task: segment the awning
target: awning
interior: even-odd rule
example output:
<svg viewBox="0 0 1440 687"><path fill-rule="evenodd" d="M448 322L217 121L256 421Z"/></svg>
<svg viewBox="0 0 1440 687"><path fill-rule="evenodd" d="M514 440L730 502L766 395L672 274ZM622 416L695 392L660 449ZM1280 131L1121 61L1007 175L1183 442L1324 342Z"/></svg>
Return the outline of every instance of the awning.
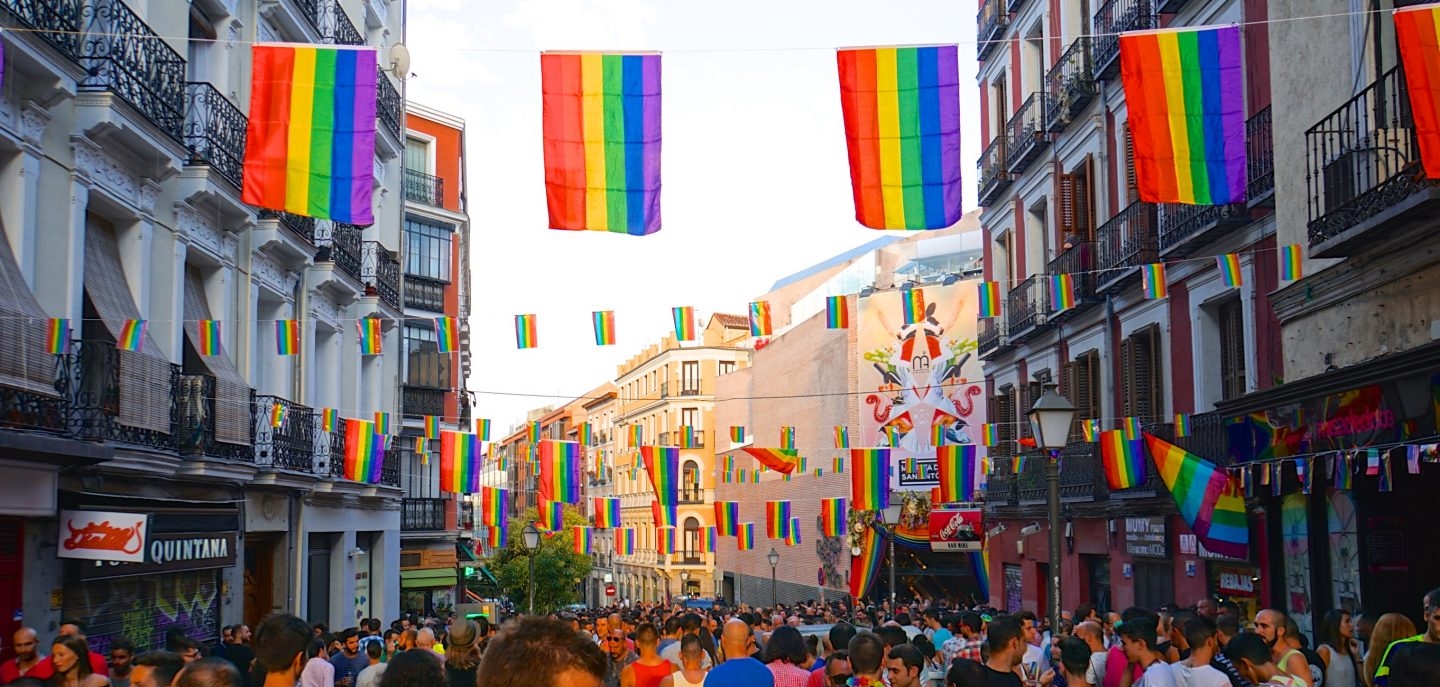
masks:
<svg viewBox="0 0 1440 687"><path fill-rule="evenodd" d="M456 570L452 568L405 570L401 571L401 589L421 589L453 587L457 584Z"/></svg>
<svg viewBox="0 0 1440 687"><path fill-rule="evenodd" d="M499 584L498 580L488 568L488 566L481 566L478 570L481 576L490 582L497 585Z"/></svg>
<svg viewBox="0 0 1440 687"><path fill-rule="evenodd" d="M458 540L456 546L457 556L461 562L472 562L478 560L471 545L464 540Z"/></svg>

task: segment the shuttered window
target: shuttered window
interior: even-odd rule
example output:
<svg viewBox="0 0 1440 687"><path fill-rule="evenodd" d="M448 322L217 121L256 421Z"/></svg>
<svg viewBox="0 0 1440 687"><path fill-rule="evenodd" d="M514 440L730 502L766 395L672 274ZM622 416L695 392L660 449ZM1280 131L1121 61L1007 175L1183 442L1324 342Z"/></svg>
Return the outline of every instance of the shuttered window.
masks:
<svg viewBox="0 0 1440 687"><path fill-rule="evenodd" d="M1245 333L1243 307L1240 299L1234 299L1221 305L1216 313L1219 323L1221 394L1223 401L1238 397L1246 393Z"/></svg>
<svg viewBox="0 0 1440 687"><path fill-rule="evenodd" d="M1087 156L1084 162L1069 173L1060 175L1059 200L1060 230L1062 242L1066 235L1073 234L1083 241L1095 241L1095 232L1093 166L1093 158Z"/></svg>
<svg viewBox="0 0 1440 687"><path fill-rule="evenodd" d="M230 358L230 352L222 347L221 355L199 356L199 321L213 319L199 270L193 266L186 266L184 293L184 333L194 357L215 379L215 440L243 445L251 443L251 430L250 388ZM182 388L181 401L189 407L190 414L204 408L203 398L197 398L195 386ZM236 334L222 330L223 334ZM196 417L193 413L186 417Z"/></svg>
<svg viewBox="0 0 1440 687"><path fill-rule="evenodd" d="M1164 411L1162 394L1163 378L1161 339L1158 325L1152 325L1133 334L1122 341L1122 386L1125 390L1123 415L1140 418L1143 422L1157 422Z"/></svg>
<svg viewBox="0 0 1440 687"><path fill-rule="evenodd" d="M1100 364L1098 351L1090 351L1065 364L1062 380L1063 393L1076 407L1076 423L1072 433L1072 440L1080 440L1084 437L1079 421L1101 418L1100 379Z"/></svg>
<svg viewBox="0 0 1440 687"><path fill-rule="evenodd" d="M56 395L56 358L46 352L46 338L49 315L43 310L27 285L12 252L4 227L0 223L0 339L6 343L0 346L0 384L44 394Z"/></svg>
<svg viewBox="0 0 1440 687"><path fill-rule="evenodd" d="M1138 180L1136 172L1133 136L1127 121L1123 128L1123 136L1125 169L1126 205L1139 201Z"/></svg>
<svg viewBox="0 0 1440 687"><path fill-rule="evenodd" d="M989 449L993 454L1004 456L1014 455L1016 451L1016 407L1019 393L1015 386L1008 385L1001 388L999 394L994 397L994 410L991 421L995 426L997 445Z"/></svg>
<svg viewBox="0 0 1440 687"><path fill-rule="evenodd" d="M170 405L171 383L170 364L154 337L147 332L140 352L117 351L119 386L118 420L123 425L167 433L172 430ZM84 292L109 335L108 345L113 345L126 319L141 319L123 269L115 236L107 221L92 215L87 218L84 276Z"/></svg>

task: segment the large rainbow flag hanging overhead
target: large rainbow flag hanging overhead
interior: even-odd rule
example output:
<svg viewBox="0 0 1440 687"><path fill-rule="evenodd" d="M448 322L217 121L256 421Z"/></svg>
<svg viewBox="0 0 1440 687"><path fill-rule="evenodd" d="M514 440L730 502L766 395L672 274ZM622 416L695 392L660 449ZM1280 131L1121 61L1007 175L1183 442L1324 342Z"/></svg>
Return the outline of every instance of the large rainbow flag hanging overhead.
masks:
<svg viewBox="0 0 1440 687"><path fill-rule="evenodd" d="M849 579L849 592L852 598L859 599L866 594L877 578L882 557L880 537L875 527L866 527L861 535L860 555L851 557L851 569Z"/></svg>
<svg viewBox="0 0 1440 687"><path fill-rule="evenodd" d="M652 234L661 228L660 204L661 124L661 57L658 53L622 54L546 52L541 55L545 176L550 228L566 230L588 230L641 235Z"/></svg>
<svg viewBox="0 0 1440 687"><path fill-rule="evenodd" d="M1246 201L1246 162L1244 80L1239 27L1233 26L1207 27L1128 32L1119 37L1122 81L1126 98L1140 200L1152 203L1175 203L1220 205Z"/></svg>
<svg viewBox="0 0 1440 687"><path fill-rule="evenodd" d="M821 500L820 517L820 525L821 535L827 537L834 537L843 536L846 531L846 523L848 511L847 506L847 499L842 497L826 498Z"/></svg>
<svg viewBox="0 0 1440 687"><path fill-rule="evenodd" d="M578 442L568 441L545 440L540 442L539 451L539 481L538 486L539 496L542 500L566 503L578 503L580 499L580 479L581 467L580 448Z"/></svg>
<svg viewBox="0 0 1440 687"><path fill-rule="evenodd" d="M842 49L837 51L841 97L857 222L875 229L940 229L957 223L962 215L958 59L956 45L918 47L889 47Z"/></svg>
<svg viewBox="0 0 1440 687"><path fill-rule="evenodd" d="M642 446L640 450L642 461L655 492L658 503L672 506L678 503L679 462L679 449L675 447L651 446Z"/></svg>
<svg viewBox="0 0 1440 687"><path fill-rule="evenodd" d="M1394 15L1396 38L1408 90L1408 97L1422 164L1426 177L1431 179L1440 178L1440 39L1436 39L1440 32L1440 5L1426 4L1395 10Z"/></svg>
<svg viewBox="0 0 1440 687"><path fill-rule="evenodd" d="M253 63L250 106L243 163L242 201L259 207L357 225L373 225L372 195L374 168L378 70L375 49L333 45L257 44L252 46Z"/></svg>
<svg viewBox="0 0 1440 687"><path fill-rule="evenodd" d="M723 536L735 536L739 522L739 501L714 501L716 527L719 534Z"/></svg>
<svg viewBox="0 0 1440 687"><path fill-rule="evenodd" d="M502 527L506 524L506 520L509 509L509 491L502 488L486 486L482 490L482 523L488 526L497 527Z"/></svg>
<svg viewBox="0 0 1440 687"><path fill-rule="evenodd" d="M1249 554L1249 529L1244 500L1237 481L1212 463L1152 435L1144 434L1146 445L1163 481L1175 499L1181 515L1206 549L1225 556L1247 558Z"/></svg>
<svg viewBox="0 0 1440 687"><path fill-rule="evenodd" d="M479 482L482 453L478 436L474 434L446 431L441 432L440 479L440 490L452 493L473 493L479 491Z"/></svg>
<svg viewBox="0 0 1440 687"><path fill-rule="evenodd" d="M741 451L757 459L761 464L770 469L785 474L792 474L798 463L798 451L790 449L743 447Z"/></svg>
<svg viewBox="0 0 1440 687"><path fill-rule="evenodd" d="M941 501L945 503L964 502L973 501L976 487L977 446L971 445L945 445L936 448L937 469Z"/></svg>
<svg viewBox="0 0 1440 687"><path fill-rule="evenodd" d="M791 518L792 508L790 500L773 500L766 502L766 523L767 537L771 539L783 539L787 537Z"/></svg>
<svg viewBox="0 0 1440 687"><path fill-rule="evenodd" d="M889 497L888 474L890 459L890 448L851 448L851 476L852 484L851 507L857 510L882 510L887 506Z"/></svg>
<svg viewBox="0 0 1440 687"><path fill-rule="evenodd" d="M345 419L345 432L346 442L343 467L345 479L361 482L376 483L380 481L384 450L384 437L375 435L372 423L363 420Z"/></svg>

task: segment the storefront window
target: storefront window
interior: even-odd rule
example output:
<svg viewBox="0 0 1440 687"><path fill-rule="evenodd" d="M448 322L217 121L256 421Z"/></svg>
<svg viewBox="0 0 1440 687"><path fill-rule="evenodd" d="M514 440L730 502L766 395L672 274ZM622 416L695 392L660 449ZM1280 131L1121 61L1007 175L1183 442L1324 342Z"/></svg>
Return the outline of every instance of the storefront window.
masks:
<svg viewBox="0 0 1440 687"><path fill-rule="evenodd" d="M1355 505L1350 492L1346 490L1331 490L1328 498L1327 513L1333 597L1333 606L1354 612L1361 607L1360 570L1358 541Z"/></svg>
<svg viewBox="0 0 1440 687"><path fill-rule="evenodd" d="M1295 493L1284 496L1281 509L1282 533L1282 551L1286 581L1289 615L1299 627L1300 631L1308 636L1312 633L1311 571L1307 516L1307 495Z"/></svg>

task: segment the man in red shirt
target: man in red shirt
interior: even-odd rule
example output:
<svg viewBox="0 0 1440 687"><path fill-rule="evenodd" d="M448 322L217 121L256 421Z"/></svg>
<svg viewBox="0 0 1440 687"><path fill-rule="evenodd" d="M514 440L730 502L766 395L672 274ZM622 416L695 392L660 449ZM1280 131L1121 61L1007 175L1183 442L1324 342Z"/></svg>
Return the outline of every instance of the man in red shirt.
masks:
<svg viewBox="0 0 1440 687"><path fill-rule="evenodd" d="M34 628L22 627L15 631L12 637L16 658L0 663L0 684L9 684L24 676L28 676L41 661L43 657L38 650L38 637Z"/></svg>
<svg viewBox="0 0 1440 687"><path fill-rule="evenodd" d="M82 640L86 639L86 625L78 619L64 619L60 625L57 637L77 636ZM34 677L44 680L48 679L54 675L54 670L52 658L47 656L25 675L29 677ZM89 650L88 657L92 672L101 675L108 675L109 667L105 656Z"/></svg>

